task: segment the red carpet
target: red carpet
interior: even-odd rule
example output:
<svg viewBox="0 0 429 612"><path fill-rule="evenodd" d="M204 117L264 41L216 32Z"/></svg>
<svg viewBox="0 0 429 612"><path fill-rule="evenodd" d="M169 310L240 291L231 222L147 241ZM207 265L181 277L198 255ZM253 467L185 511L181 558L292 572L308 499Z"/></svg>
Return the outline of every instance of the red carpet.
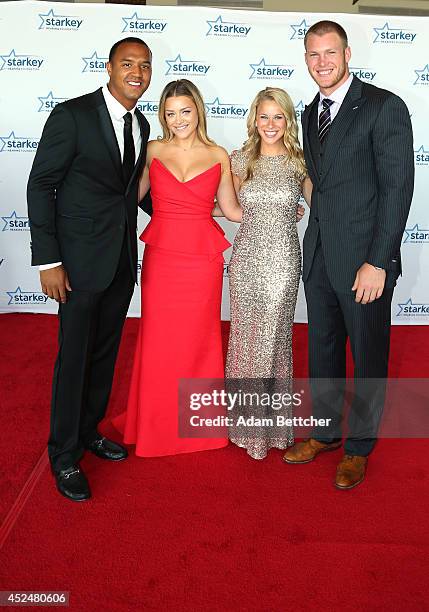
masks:
<svg viewBox="0 0 429 612"><path fill-rule="evenodd" d="M69 502L57 494L46 466L37 482L36 464L44 450L48 429L50 379L55 351L56 318L45 315L4 315L0 317L2 350L0 426L2 433L1 521L2 563L0 590L62 590L70 592L70 609L84 612L95 610L228 611L282 612L291 607L297 610L359 611L392 610L428 610L428 561L429 441L380 441L370 460L367 479L361 487L349 492L336 491L331 482L341 451L321 456L314 464L290 467L281 461L281 451L272 451L267 460L255 462L234 445L222 450L155 459L131 459L116 466L89 456L82 462L91 482L93 500L82 505ZM391 377L425 377L429 358L428 327L394 327L392 334ZM138 320L127 321L111 404L111 415L124 408ZM306 325L295 326L295 375L306 376Z"/></svg>

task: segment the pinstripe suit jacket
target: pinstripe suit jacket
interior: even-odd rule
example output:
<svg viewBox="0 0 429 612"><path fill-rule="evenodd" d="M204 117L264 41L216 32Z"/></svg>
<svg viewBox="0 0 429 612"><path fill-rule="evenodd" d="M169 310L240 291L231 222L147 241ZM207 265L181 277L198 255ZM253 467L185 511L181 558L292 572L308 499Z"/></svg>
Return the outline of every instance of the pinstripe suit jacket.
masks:
<svg viewBox="0 0 429 612"><path fill-rule="evenodd" d="M350 292L358 269L365 261L389 271L388 278L392 285L401 272L400 245L411 203L414 181L414 159L412 129L408 110L403 101L390 92L365 83L355 77L324 142L323 155L311 144L313 135L309 129L317 130L317 122L310 121L310 117L317 117L318 93L302 115L304 153L309 175L313 183L310 218L304 239L303 260L303 280L308 279L319 235L329 278L334 289L339 292Z"/></svg>

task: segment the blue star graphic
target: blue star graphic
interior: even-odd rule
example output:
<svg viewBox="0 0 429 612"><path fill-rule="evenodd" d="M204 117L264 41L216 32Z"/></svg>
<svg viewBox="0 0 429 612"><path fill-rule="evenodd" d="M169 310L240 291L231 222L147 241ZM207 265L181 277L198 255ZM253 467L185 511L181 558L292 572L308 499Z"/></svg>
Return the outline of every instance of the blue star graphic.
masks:
<svg viewBox="0 0 429 612"><path fill-rule="evenodd" d="M394 31L394 29L390 28L389 27L388 22L386 22L383 27L379 28L373 28L373 29L376 34L375 39L374 37L373 43L377 42L378 39L381 34L381 33L385 32Z"/></svg>
<svg viewBox="0 0 429 612"><path fill-rule="evenodd" d="M4 228L3 226L2 231L6 231L10 220L14 219L19 220L23 220L28 221L28 217L22 216L22 217L17 215L16 211L13 211L10 216L5 216L1 217L2 219L5 223Z"/></svg>
<svg viewBox="0 0 429 612"><path fill-rule="evenodd" d="M303 19L301 23L296 25L291 24L291 27L294 31L292 37L291 35L291 40L295 40L298 35L298 30L304 28L307 30L310 26L310 24L307 24L305 19Z"/></svg>
<svg viewBox="0 0 429 612"><path fill-rule="evenodd" d="M16 295L20 295L24 292L22 292L20 287L16 287L18 288L14 291L10 292L9 291L5 292L9 295L9 300L8 305L10 305L13 301L14 296Z"/></svg>
<svg viewBox="0 0 429 612"><path fill-rule="evenodd" d="M88 66L90 61L95 59L104 62L108 63L108 58L106 57L99 57L96 51L95 50L91 57L82 57L82 59L85 63L85 66L82 72L87 72L88 70Z"/></svg>
<svg viewBox="0 0 429 612"><path fill-rule="evenodd" d="M57 98L53 96L53 92L51 91L50 91L47 96L43 97L44 96L38 97L38 98L41 104L39 110L38 108L38 112L41 112L44 106L44 103L49 100L57 100L58 102L62 102L67 100L67 98Z"/></svg>
<svg viewBox="0 0 429 612"><path fill-rule="evenodd" d="M53 9L52 9L46 14L39 14L39 16L41 19L41 25L40 23L38 30L43 29L43 27L45 24L45 22L46 18L51 17L63 17L59 15L55 15Z"/></svg>
<svg viewBox="0 0 429 612"><path fill-rule="evenodd" d="M143 21L143 19L139 17L138 16L136 11L131 17L123 18L122 19L124 22L124 27L122 31L123 32L127 31L127 30L129 27L129 23L134 20L139 21Z"/></svg>
<svg viewBox="0 0 429 612"><path fill-rule="evenodd" d="M404 232L406 236L403 242L404 244L408 242L411 243L412 241L411 234L415 232L419 232L424 233L429 237L429 230L429 229L418 228L420 227L417 223L414 227L405 229ZM428 239L427 242L429 242L429 238Z"/></svg>
<svg viewBox="0 0 429 612"><path fill-rule="evenodd" d="M25 55L20 55L16 54L14 49L13 48L9 54L10 55L0 55L0 60L2 63L0 66L0 71L3 70L4 67L6 63L7 59L11 58L22 57L28 57Z"/></svg>
<svg viewBox="0 0 429 612"><path fill-rule="evenodd" d="M429 73L429 64L427 64L420 70L415 69L414 71L416 74L416 79L413 85L416 85L420 80L420 76L425 73Z"/></svg>
<svg viewBox="0 0 429 612"><path fill-rule="evenodd" d="M398 313L397 311L397 316L400 316L406 306L411 306L416 307L421 306L426 307L429 305L422 303L414 303L410 297L405 303L398 303L399 309ZM426 313L422 313L420 314L424 314Z"/></svg>
<svg viewBox="0 0 429 612"><path fill-rule="evenodd" d="M255 74L258 67L262 67L271 66L273 65L266 64L265 60L263 57L259 63L260 64L250 64L250 68L251 67L253 71L249 78L253 78L253 77Z"/></svg>
<svg viewBox="0 0 429 612"><path fill-rule="evenodd" d="M418 153L429 154L429 150L426 150L424 147L424 145L421 145L419 149L413 151L416 153Z"/></svg>
<svg viewBox="0 0 429 612"><path fill-rule="evenodd" d="M0 136L0 142L1 140L0 147L0 153L3 152L4 149L8 140L12 138L13 140L17 139L13 131L11 131L11 133L7 136L3 136L5 137Z"/></svg>

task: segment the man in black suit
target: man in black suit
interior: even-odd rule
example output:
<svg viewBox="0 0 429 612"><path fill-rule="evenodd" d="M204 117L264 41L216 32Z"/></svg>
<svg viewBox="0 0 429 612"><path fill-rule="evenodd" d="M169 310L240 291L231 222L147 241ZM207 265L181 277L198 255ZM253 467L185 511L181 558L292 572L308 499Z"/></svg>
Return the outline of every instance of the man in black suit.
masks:
<svg viewBox="0 0 429 612"><path fill-rule="evenodd" d="M354 363L355 384L345 444L345 454L337 468L335 484L340 489L350 489L364 480L368 456L375 443L384 402L388 362L392 294L401 269L400 246L412 198L414 178L413 139L409 113L402 100L390 92L365 83L350 74L348 66L351 55L345 30L335 22L323 21L313 25L305 36L306 62L310 74L319 86L319 92L302 115L304 152L309 175L313 184L310 217L304 240L303 272L309 323L309 364L314 416L330 420L329 427L316 429L309 440L296 444L283 457L287 463L308 463L321 452L341 447L341 419L343 407L347 336L350 340Z"/></svg>
<svg viewBox="0 0 429 612"><path fill-rule="evenodd" d="M32 265L39 265L42 291L59 303L59 350L54 370L51 411L51 425L48 451L58 490L71 500L80 501L90 497L90 488L78 461L86 449L103 458L115 461L125 459L128 453L124 447L101 436L97 429L106 412L123 325L136 281L137 253L136 230L137 222L138 180L145 161L149 124L135 106L151 82L151 50L140 38L126 38L112 45L107 66L109 81L107 85L91 93L57 105L46 122L28 182L27 196L32 244Z"/></svg>

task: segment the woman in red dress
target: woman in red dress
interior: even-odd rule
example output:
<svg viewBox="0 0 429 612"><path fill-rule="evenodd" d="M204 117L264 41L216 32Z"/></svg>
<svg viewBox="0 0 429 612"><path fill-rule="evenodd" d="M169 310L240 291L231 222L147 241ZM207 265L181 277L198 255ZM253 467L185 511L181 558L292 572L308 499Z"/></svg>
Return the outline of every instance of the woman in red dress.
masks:
<svg viewBox="0 0 429 612"><path fill-rule="evenodd" d="M146 164L140 183L140 199L151 189L154 216L140 238L145 244L141 281L141 319L126 413L114 420L115 425L124 432L124 443L135 444L137 456L159 456L219 448L227 445L227 438L183 438L178 433L178 396L180 379L207 379L224 377L220 317L223 265L223 253L230 245L220 227L212 218L215 196L223 214L232 221L241 221L241 209L236 199L227 152L212 141L207 134L204 102L196 86L186 79L169 83L164 89L159 106L159 117L163 132L162 138L148 143Z"/></svg>

